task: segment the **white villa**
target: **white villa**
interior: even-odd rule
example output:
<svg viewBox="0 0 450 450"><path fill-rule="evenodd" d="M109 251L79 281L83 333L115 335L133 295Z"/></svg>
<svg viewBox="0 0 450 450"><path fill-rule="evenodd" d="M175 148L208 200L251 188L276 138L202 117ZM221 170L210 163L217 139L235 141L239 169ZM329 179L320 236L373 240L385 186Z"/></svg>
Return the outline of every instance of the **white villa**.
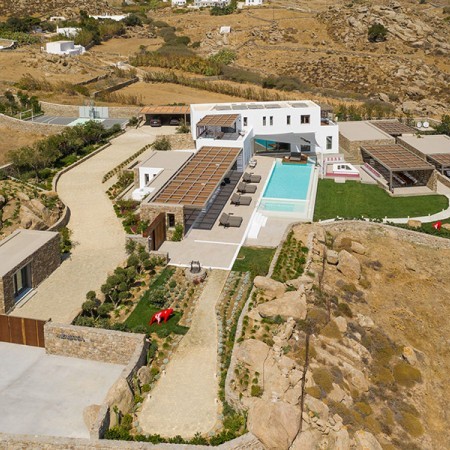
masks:
<svg viewBox="0 0 450 450"><path fill-rule="evenodd" d="M81 28L75 27L57 27L56 31L57 33L58 34L63 35L68 38L74 38L81 30Z"/></svg>
<svg viewBox="0 0 450 450"><path fill-rule="evenodd" d="M245 0L245 6L259 6L263 4L263 0Z"/></svg>
<svg viewBox="0 0 450 450"><path fill-rule="evenodd" d="M330 120L322 117L320 106L310 100L300 101L261 102L210 104L191 104L191 124L192 136L196 143L196 149L206 146L231 147L240 146L243 150L238 161L238 166L245 167L254 154L295 153L300 153L316 158L319 163L323 160L324 155L339 154L338 126Z"/></svg>
<svg viewBox="0 0 450 450"><path fill-rule="evenodd" d="M85 52L85 48L80 45L75 45L73 41L55 41L46 43L45 51L50 54L63 55L74 56L83 54Z"/></svg>
<svg viewBox="0 0 450 450"><path fill-rule="evenodd" d="M185 6L186 4L186 0L172 0L171 5L172 3L172 7Z"/></svg>
<svg viewBox="0 0 450 450"><path fill-rule="evenodd" d="M229 5L230 1L231 0L194 0L194 6L197 7L211 7L215 6L222 7Z"/></svg>
<svg viewBox="0 0 450 450"><path fill-rule="evenodd" d="M104 14L102 15L90 15L89 17L93 18L97 20L111 20L119 22L120 21L124 19L128 16L128 14L120 15L116 15Z"/></svg>

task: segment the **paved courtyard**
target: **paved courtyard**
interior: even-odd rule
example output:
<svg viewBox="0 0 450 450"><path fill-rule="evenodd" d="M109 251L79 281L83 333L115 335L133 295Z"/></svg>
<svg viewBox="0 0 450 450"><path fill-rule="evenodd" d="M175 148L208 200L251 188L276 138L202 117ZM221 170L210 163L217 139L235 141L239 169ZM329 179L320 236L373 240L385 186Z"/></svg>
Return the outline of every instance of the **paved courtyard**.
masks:
<svg viewBox="0 0 450 450"><path fill-rule="evenodd" d="M126 257L124 248L125 234L121 222L116 216L111 202L105 192L113 180L108 183L102 184L103 175L126 159L145 145L152 142L158 134L175 133L173 126L157 129L145 127L130 130L112 141L111 146L61 176L57 190L60 197L71 210L71 217L68 226L73 232L72 237L74 247L70 257L34 291L28 301L14 310L11 315L47 320L51 318L55 322L70 323L78 313L88 291L99 289L107 277Z"/></svg>
<svg viewBox="0 0 450 450"><path fill-rule="evenodd" d="M0 342L0 403L1 407L0 422L0 433L23 434L89 438L89 432L84 422L83 411L89 405L102 403L109 389L118 378L124 366L46 354L45 349Z"/></svg>
<svg viewBox="0 0 450 450"><path fill-rule="evenodd" d="M166 437L173 437L177 435L187 438L193 437L197 432L205 434L212 430L216 424L218 411L217 394L218 390L217 363L217 328L215 307L229 272L216 270L211 273L195 310L190 328L167 366L166 373L162 375L156 386L145 400L139 418L139 423L145 433L152 434L157 433Z"/></svg>

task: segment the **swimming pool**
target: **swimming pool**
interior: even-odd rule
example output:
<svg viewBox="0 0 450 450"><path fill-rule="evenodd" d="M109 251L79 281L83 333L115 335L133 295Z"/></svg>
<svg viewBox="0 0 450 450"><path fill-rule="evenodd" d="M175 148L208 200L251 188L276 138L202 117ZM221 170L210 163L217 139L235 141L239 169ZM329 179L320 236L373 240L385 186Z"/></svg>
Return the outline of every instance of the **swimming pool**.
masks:
<svg viewBox="0 0 450 450"><path fill-rule="evenodd" d="M277 159L265 189L258 209L262 212L281 217L286 216L300 218L306 218L308 210L312 176L314 171L314 164L284 164Z"/></svg>

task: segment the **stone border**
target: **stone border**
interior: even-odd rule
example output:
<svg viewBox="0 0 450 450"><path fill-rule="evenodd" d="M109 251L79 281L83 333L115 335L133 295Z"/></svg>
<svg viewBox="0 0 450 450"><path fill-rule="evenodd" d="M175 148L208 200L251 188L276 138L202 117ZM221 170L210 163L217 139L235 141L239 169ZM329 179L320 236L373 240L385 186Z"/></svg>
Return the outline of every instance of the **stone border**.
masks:
<svg viewBox="0 0 450 450"><path fill-rule="evenodd" d="M116 450L152 450L156 449L173 450L210 450L215 448L221 450L263 450L264 448L258 439L250 433L244 435L215 447L199 445L175 444L164 443L160 444L126 441L100 440L92 440L81 438L71 438L44 436L20 435L16 435L0 433L0 447L10 450L33 450L37 449L54 450Z"/></svg>
<svg viewBox="0 0 450 450"><path fill-rule="evenodd" d="M69 206L65 205L63 213L56 223L49 227L47 231L59 231L63 228L66 227L69 221L71 216L71 212Z"/></svg>

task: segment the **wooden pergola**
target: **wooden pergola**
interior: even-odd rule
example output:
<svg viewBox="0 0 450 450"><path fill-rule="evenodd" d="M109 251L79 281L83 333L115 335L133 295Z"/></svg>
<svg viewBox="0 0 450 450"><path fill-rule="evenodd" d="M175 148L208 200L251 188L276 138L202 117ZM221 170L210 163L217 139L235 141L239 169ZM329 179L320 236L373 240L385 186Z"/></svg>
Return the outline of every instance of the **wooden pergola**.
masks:
<svg viewBox="0 0 450 450"><path fill-rule="evenodd" d="M443 175L445 170L450 170L450 153L442 153L440 154L435 154L427 155L427 160L436 167L437 170Z"/></svg>

